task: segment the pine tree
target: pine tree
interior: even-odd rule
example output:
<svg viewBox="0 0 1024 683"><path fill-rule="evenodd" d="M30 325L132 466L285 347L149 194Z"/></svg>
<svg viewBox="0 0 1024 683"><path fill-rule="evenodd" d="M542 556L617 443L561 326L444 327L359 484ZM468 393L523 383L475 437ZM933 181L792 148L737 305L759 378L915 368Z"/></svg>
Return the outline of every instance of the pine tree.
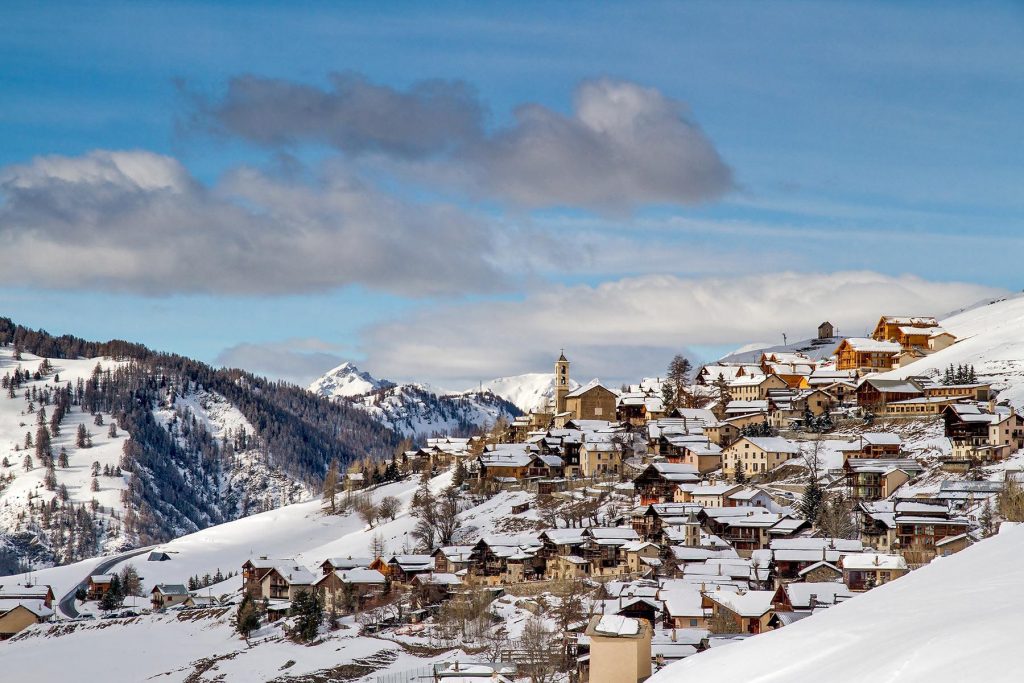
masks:
<svg viewBox="0 0 1024 683"><path fill-rule="evenodd" d="M258 612L251 596L248 592L244 592L243 597L236 612L235 625L236 630L247 642L251 632L259 628L260 625Z"/></svg>
<svg viewBox="0 0 1024 683"><path fill-rule="evenodd" d="M468 476L468 473L462 458L457 458L453 474L452 485L457 488L461 488L466 481Z"/></svg>
<svg viewBox="0 0 1024 683"><path fill-rule="evenodd" d="M799 507L800 511L807 520L813 524L817 518L819 512L824 501L824 492L817 478L812 477L805 488Z"/></svg>
<svg viewBox="0 0 1024 683"><path fill-rule="evenodd" d="M292 634L295 639L301 642L310 642L317 637L323 618L323 606L316 592L300 591L293 600L291 613L295 620L295 624Z"/></svg>
<svg viewBox="0 0 1024 683"><path fill-rule="evenodd" d="M76 437L76 446L79 448L85 448L87 443L87 434L86 430L85 425L80 423L77 430Z"/></svg>

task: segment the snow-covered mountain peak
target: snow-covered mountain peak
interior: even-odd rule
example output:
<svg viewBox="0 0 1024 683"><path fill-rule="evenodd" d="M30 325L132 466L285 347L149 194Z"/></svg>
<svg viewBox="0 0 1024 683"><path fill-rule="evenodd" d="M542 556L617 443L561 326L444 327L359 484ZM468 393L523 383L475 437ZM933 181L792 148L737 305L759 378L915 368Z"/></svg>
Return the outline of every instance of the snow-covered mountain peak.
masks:
<svg viewBox="0 0 1024 683"><path fill-rule="evenodd" d="M519 375L497 378L481 384L479 390L488 391L514 404L524 412L543 409L554 394L554 384L555 378L553 373L528 373ZM580 387L576 381L570 380L570 391Z"/></svg>
<svg viewBox="0 0 1024 683"><path fill-rule="evenodd" d="M327 398L359 396L370 392L395 386L392 382L375 378L367 372L361 370L353 363L346 361L312 383L309 387L310 391L320 396Z"/></svg>

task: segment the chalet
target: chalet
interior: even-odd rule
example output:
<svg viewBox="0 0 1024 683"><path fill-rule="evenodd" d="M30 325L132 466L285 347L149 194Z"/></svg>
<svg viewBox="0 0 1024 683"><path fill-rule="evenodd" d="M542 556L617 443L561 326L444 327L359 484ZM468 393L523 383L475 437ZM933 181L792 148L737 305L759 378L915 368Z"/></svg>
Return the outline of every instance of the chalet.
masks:
<svg viewBox="0 0 1024 683"><path fill-rule="evenodd" d="M443 546L438 548L433 552L434 564L434 572L439 573L460 573L469 568L471 561L471 557L473 546L467 545L457 545L455 546Z"/></svg>
<svg viewBox="0 0 1024 683"><path fill-rule="evenodd" d="M741 431L741 425L736 424L734 420L727 419L705 427L703 432L709 441L723 448L727 447L733 443L740 437ZM764 421L768 418L766 413L762 417Z"/></svg>
<svg viewBox="0 0 1024 683"><path fill-rule="evenodd" d="M739 378L728 384L728 393L733 401L754 401L765 400L770 390L784 389L789 388L789 384L782 378L774 374L769 374Z"/></svg>
<svg viewBox="0 0 1024 683"><path fill-rule="evenodd" d="M266 598L284 599L280 596L287 594L287 581L283 581L280 577L294 573L298 576L302 576L303 572L309 573L304 568L297 565L293 559L275 559L262 556L261 557L248 559L242 566L243 585L245 592L255 599ZM277 595L271 596L269 591L268 576L276 570L275 585L279 587L274 591ZM312 576L308 582L312 584ZM284 588L280 588L283 584Z"/></svg>
<svg viewBox="0 0 1024 683"><path fill-rule="evenodd" d="M921 349L944 348L954 342L956 337L941 328L934 317L882 316L872 334L872 339L897 343L904 349L916 348ZM937 341L935 347L930 346L930 339L938 339L942 337L942 341Z"/></svg>
<svg viewBox="0 0 1024 683"><path fill-rule="evenodd" d="M864 338L847 338L842 341L834 351L837 358L836 365L837 370L853 370L861 374L886 371L892 369L895 355L900 353L902 347L897 342L880 341Z"/></svg>
<svg viewBox="0 0 1024 683"><path fill-rule="evenodd" d="M104 574L100 575L91 575L88 580L87 589L87 600L101 600L108 590L110 590L111 584L114 578L114 574Z"/></svg>
<svg viewBox="0 0 1024 683"><path fill-rule="evenodd" d="M895 502L888 500L880 500L872 501L860 500L855 511L858 519L859 529L859 537L865 548L870 548L877 552L887 553L896 547Z"/></svg>
<svg viewBox="0 0 1024 683"><path fill-rule="evenodd" d="M610 420L616 418L616 406L618 393L604 386L598 380L594 380L565 395L565 410L572 415L572 419L581 420Z"/></svg>
<svg viewBox="0 0 1024 683"><path fill-rule="evenodd" d="M948 406L942 413L945 427L945 434L950 440L952 447L952 456L943 462L962 462L969 466L1003 460L1011 454L1024 447L1024 416L1008 406L996 406L992 407L971 403L961 403Z"/></svg>
<svg viewBox="0 0 1024 683"><path fill-rule="evenodd" d="M818 561L802 569L798 573L798 580L807 583L832 582L837 582L842 581L843 576L842 569L832 563L825 561Z"/></svg>
<svg viewBox="0 0 1024 683"><path fill-rule="evenodd" d="M412 579L417 575L432 572L435 566L435 559L431 555L420 554L416 555L394 555L387 562L388 569L387 576L396 583L403 584L410 584Z"/></svg>
<svg viewBox="0 0 1024 683"><path fill-rule="evenodd" d="M579 453L580 469L580 475L584 477L593 477L621 473L623 469L623 449L620 435L602 432L585 434Z"/></svg>
<svg viewBox="0 0 1024 683"><path fill-rule="evenodd" d="M586 540L582 547L583 557L590 562L591 576L603 576L621 574L627 572L627 547L634 547L640 538L637 532L631 527L589 527L584 530Z"/></svg>
<svg viewBox="0 0 1024 683"><path fill-rule="evenodd" d="M931 383L924 386L925 396L931 398L954 398L972 401L989 401L991 393L991 385L987 383L945 384Z"/></svg>
<svg viewBox="0 0 1024 683"><path fill-rule="evenodd" d="M616 419L621 422L627 422L636 426L646 425L648 421L665 417L666 412L663 397L659 394L653 394L643 391L624 393L617 398Z"/></svg>
<svg viewBox="0 0 1024 683"><path fill-rule="evenodd" d="M341 557L329 558L325 560L319 566L322 574L325 575L338 571L343 571L360 568L368 568L372 562L374 558L364 557L349 557Z"/></svg>
<svg viewBox="0 0 1024 683"><path fill-rule="evenodd" d="M780 437L742 437L724 450L722 456L722 470L724 475L731 478L735 477L737 469L742 468L747 478L770 471L800 454L799 448L795 443Z"/></svg>
<svg viewBox="0 0 1024 683"><path fill-rule="evenodd" d="M904 575L909 572L906 560L899 554L863 553L848 556L843 559L842 565L843 581L850 590L856 592L862 592L889 582Z"/></svg>
<svg viewBox="0 0 1024 683"><path fill-rule="evenodd" d="M863 544L858 540L826 538L793 538L789 539L774 539L770 543L772 575L781 582L805 580L801 573L813 566L822 562L837 566L846 555L863 552Z"/></svg>
<svg viewBox="0 0 1024 683"><path fill-rule="evenodd" d="M8 639L29 626L34 624L47 622L52 618L54 613L53 609L45 604L44 600L38 599L22 599L0 598L0 641Z"/></svg>
<svg viewBox="0 0 1024 683"><path fill-rule="evenodd" d="M723 590L707 591L703 594L710 600L713 613L711 622L713 631L716 623L733 622L735 629L742 633L757 634L767 630L774 611L772 602L775 595L774 590L733 592Z"/></svg>
<svg viewBox="0 0 1024 683"><path fill-rule="evenodd" d="M902 442L898 434L883 432L864 432L852 443L838 447L844 456L844 460L852 458L899 458Z"/></svg>
<svg viewBox="0 0 1024 683"><path fill-rule="evenodd" d="M44 607L51 608L54 599L54 595L50 586L45 584L19 583L0 584L0 600L32 600L41 601Z"/></svg>
<svg viewBox="0 0 1024 683"><path fill-rule="evenodd" d="M527 478L531 466L535 461L528 445L524 444L499 444L492 450L477 457L479 479L491 481L506 478L516 480L522 480Z"/></svg>
<svg viewBox="0 0 1024 683"><path fill-rule="evenodd" d="M452 573L432 573L415 576L412 582L414 599L420 606L436 605L449 599L455 591L462 587L463 583L460 577Z"/></svg>
<svg viewBox="0 0 1024 683"><path fill-rule="evenodd" d="M784 516L761 508L741 508L729 507L713 508L702 508L700 515L706 529L731 545L741 557L749 557L753 551L767 548L771 538L770 529L782 520Z"/></svg>
<svg viewBox="0 0 1024 683"><path fill-rule="evenodd" d="M728 507L727 500L729 495L741 491L744 487L740 484L718 483L716 484L703 484L691 490L689 495L691 502L701 505L703 507Z"/></svg>
<svg viewBox="0 0 1024 683"><path fill-rule="evenodd" d="M641 574L653 570L657 570L661 565L660 555L662 547L651 542L638 540L628 542L621 547L621 552L625 555L626 567L629 572Z"/></svg>
<svg viewBox="0 0 1024 683"><path fill-rule="evenodd" d="M664 625L668 628L678 629L689 628L707 628L711 610L705 607L701 594L698 589L691 584L685 584L679 582L671 584L671 587L658 593L664 604Z"/></svg>
<svg viewBox="0 0 1024 683"><path fill-rule="evenodd" d="M315 575L307 569L299 565L289 565L281 564L273 567L264 575L260 583L260 592L257 597L272 600L292 601L300 592L310 591L316 579Z"/></svg>
<svg viewBox="0 0 1024 683"><path fill-rule="evenodd" d="M869 377L861 381L856 392L858 406L875 410L884 408L886 404L924 397L923 386L915 379L885 379Z"/></svg>
<svg viewBox="0 0 1024 683"><path fill-rule="evenodd" d="M770 495L764 491L757 488L749 487L745 487L728 494L723 501L723 507L760 507L769 509L773 505L773 501Z"/></svg>
<svg viewBox="0 0 1024 683"><path fill-rule="evenodd" d="M711 386L721 382L729 383L738 378L763 374L758 364L712 364L703 366L696 376L696 384Z"/></svg>
<svg viewBox="0 0 1024 683"><path fill-rule="evenodd" d="M675 490L678 485L684 483L695 483L700 479L698 470L691 465L670 463L653 463L648 465L634 481L634 488L636 493L640 498L641 505L668 502L673 500Z"/></svg>
<svg viewBox="0 0 1024 683"><path fill-rule="evenodd" d="M185 585L179 584L157 584L150 590L151 603L154 609L163 609L186 602L189 597L189 593Z"/></svg>
<svg viewBox="0 0 1024 683"><path fill-rule="evenodd" d="M898 501L895 506L895 515L894 520L899 551L909 564L926 564L937 556L954 552L967 545L966 539L957 539L970 529L970 523L966 517L959 517L951 514L946 504L920 501ZM958 541L944 550L942 545L948 545L954 538Z"/></svg>
<svg viewBox="0 0 1024 683"><path fill-rule="evenodd" d="M380 571L364 568L354 568L346 570L335 570L320 577L313 586L323 602L325 608L329 610L350 611L362 605L372 597L385 591L388 579Z"/></svg>
<svg viewBox="0 0 1024 683"><path fill-rule="evenodd" d="M515 583L542 578L544 571L544 559L540 552L544 545L536 536L524 534L515 536L511 535L485 535L473 546L469 572L475 582L487 585L497 585L505 583Z"/></svg>
<svg viewBox="0 0 1024 683"><path fill-rule="evenodd" d="M775 592L772 601L774 611L810 611L818 608L832 606L853 596L849 588L841 582L793 582L780 585Z"/></svg>
<svg viewBox="0 0 1024 683"><path fill-rule="evenodd" d="M852 498L859 501L873 501L889 497L893 492L905 483L922 472L924 468L915 460L907 458L903 459L895 458L885 459L865 458L847 459L843 466L844 475Z"/></svg>

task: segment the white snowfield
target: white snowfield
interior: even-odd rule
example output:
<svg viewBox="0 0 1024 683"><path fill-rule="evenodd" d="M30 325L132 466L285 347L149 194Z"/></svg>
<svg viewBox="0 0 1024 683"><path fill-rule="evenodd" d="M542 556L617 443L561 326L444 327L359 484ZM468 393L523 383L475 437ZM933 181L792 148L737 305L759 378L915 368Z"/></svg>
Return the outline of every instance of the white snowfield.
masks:
<svg viewBox="0 0 1024 683"><path fill-rule="evenodd" d="M822 681L833 683L855 682L944 683L1020 681L1022 677L1016 651L1019 646L1019 621L1024 608L1024 528L1015 527L862 595L776 631L763 634L725 648L712 649L669 666L648 680L652 683L796 683Z"/></svg>
<svg viewBox="0 0 1024 683"><path fill-rule="evenodd" d="M368 373L360 370L352 362L346 362L329 371L308 386L308 390L326 398L357 396L389 386L393 383L383 380L378 380Z"/></svg>
<svg viewBox="0 0 1024 683"><path fill-rule="evenodd" d="M994 388L1000 390L999 399L1008 401L1017 408L1024 408L1024 294L1018 294L1008 298L982 303L955 313L941 321L941 326L958 337L955 344L925 357L905 367L880 375L886 378L903 378L916 375L940 375L950 365L974 365L979 381L992 383Z"/></svg>
<svg viewBox="0 0 1024 683"><path fill-rule="evenodd" d="M516 405L519 409L525 412L543 409L554 394L554 373L528 373L519 375L498 378L485 382L481 385L482 391L489 391ZM574 390L579 387L579 383L570 379L570 390Z"/></svg>
<svg viewBox="0 0 1024 683"><path fill-rule="evenodd" d="M380 533L389 552L398 553L416 522L405 510L419 482L413 479L382 486L374 490L371 496L378 502L386 496L394 496L403 503L403 511L395 520L379 523L372 531L355 515L326 515L321 513L321 499L286 506L199 531L155 547L172 557L167 561L147 561L147 553L120 563L108 571L117 573L127 564L133 564L144 579L144 590L148 592L156 583L184 583L193 575L215 574L218 568L225 574L229 571L238 571L247 559L264 555L273 558L294 558L314 570L326 557L367 556L373 534ZM104 558L100 557L71 565L33 572L35 582L50 584L58 597L73 589ZM235 591L241 587L241 577L235 577L210 589L213 595ZM432 489L439 491L450 483L451 473L445 473L431 481Z"/></svg>

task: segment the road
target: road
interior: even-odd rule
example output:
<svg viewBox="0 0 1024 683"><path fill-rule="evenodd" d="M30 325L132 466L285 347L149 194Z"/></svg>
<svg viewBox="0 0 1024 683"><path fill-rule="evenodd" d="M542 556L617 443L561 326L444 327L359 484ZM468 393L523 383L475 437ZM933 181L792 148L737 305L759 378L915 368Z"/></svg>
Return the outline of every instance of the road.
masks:
<svg viewBox="0 0 1024 683"><path fill-rule="evenodd" d="M107 558L97 564L89 574L77 585L68 593L61 598L59 602L60 611L66 616L70 618L75 618L80 615L75 606L75 595L78 589L86 587L90 576L106 573L110 569L119 563L142 554L150 551L154 546L149 546L144 548L134 550Z"/></svg>

